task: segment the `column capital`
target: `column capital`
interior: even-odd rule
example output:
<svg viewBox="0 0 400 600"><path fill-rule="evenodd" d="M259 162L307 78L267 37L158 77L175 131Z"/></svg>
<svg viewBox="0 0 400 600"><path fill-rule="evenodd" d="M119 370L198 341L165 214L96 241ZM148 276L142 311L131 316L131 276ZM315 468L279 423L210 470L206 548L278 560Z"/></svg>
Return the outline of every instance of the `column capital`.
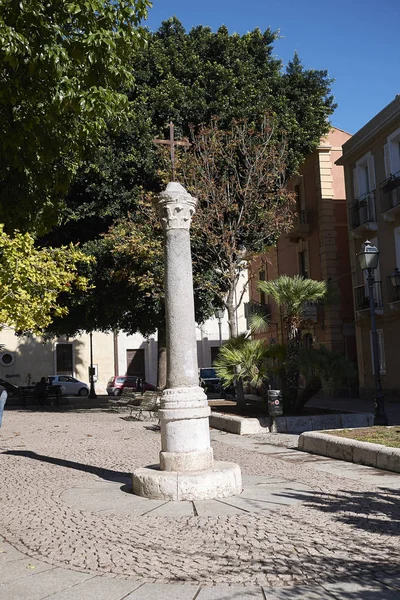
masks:
<svg viewBox="0 0 400 600"><path fill-rule="evenodd" d="M197 199L190 195L180 183L176 182L170 182L167 186L166 190L158 195L157 210L161 220L162 226L165 232L171 229L184 229L189 230L191 222L197 203Z"/></svg>

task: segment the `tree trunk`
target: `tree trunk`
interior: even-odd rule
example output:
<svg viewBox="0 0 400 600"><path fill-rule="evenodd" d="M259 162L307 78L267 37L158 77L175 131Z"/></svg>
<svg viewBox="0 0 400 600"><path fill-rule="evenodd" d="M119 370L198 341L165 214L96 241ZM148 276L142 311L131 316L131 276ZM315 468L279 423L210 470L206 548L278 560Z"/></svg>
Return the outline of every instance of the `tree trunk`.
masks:
<svg viewBox="0 0 400 600"><path fill-rule="evenodd" d="M166 335L166 330L165 325L158 327L158 361L157 384L157 390L161 391L166 388L167 365Z"/></svg>
<svg viewBox="0 0 400 600"><path fill-rule="evenodd" d="M289 411L294 411L296 407L299 390L300 373L298 367L298 362L300 347L300 341L297 329L288 326L289 329L288 342L286 376L286 399L287 397Z"/></svg>
<svg viewBox="0 0 400 600"><path fill-rule="evenodd" d="M235 288L236 287L232 286L229 291L227 296L226 305L228 316L228 321L230 336L230 338L236 338L238 334L236 316L236 307L234 302L235 292ZM235 390L236 400L238 404L244 404L245 402L243 382L241 378L238 378L235 382Z"/></svg>
<svg viewBox="0 0 400 600"><path fill-rule="evenodd" d="M236 308L234 302L234 297L235 289L233 286L229 291L226 301L226 305L228 316L228 321L230 338L236 338L238 335L237 325L236 318Z"/></svg>

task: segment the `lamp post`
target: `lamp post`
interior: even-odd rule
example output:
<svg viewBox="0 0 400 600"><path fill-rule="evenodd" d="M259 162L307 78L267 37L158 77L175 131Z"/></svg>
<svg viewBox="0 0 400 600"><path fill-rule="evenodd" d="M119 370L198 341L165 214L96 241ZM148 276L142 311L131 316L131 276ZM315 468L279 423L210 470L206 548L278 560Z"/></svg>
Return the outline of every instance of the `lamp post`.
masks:
<svg viewBox="0 0 400 600"><path fill-rule="evenodd" d="M367 273L367 279L369 294L369 301L371 325L371 331L373 355L374 374L375 382L375 412L374 425L387 425L388 422L384 406L384 396L381 383L380 372L380 363L376 323L374 288L374 275L373 271L377 268L379 259L379 250L367 240L363 245L358 257L360 262L361 269Z"/></svg>
<svg viewBox="0 0 400 600"><path fill-rule="evenodd" d="M222 321L224 314L224 310L218 309L216 309L214 314L218 321L219 333L219 346L223 345L222 344Z"/></svg>
<svg viewBox="0 0 400 600"><path fill-rule="evenodd" d="M94 383L94 376L93 355L93 351L92 332L89 333L90 349L90 361L89 374L90 388L89 395L88 397L92 399L96 399L97 397L95 390Z"/></svg>
<svg viewBox="0 0 400 600"><path fill-rule="evenodd" d="M393 294L393 301L397 301L400 300L400 270L396 267L393 272L390 276L391 282L393 289L394 293Z"/></svg>

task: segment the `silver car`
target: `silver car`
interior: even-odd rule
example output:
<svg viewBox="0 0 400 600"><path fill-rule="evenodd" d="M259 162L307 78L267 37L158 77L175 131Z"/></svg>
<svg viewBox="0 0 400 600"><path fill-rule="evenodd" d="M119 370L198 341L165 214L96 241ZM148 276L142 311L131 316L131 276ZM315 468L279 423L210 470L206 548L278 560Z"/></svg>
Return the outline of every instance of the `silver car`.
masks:
<svg viewBox="0 0 400 600"><path fill-rule="evenodd" d="M55 385L60 386L62 391L62 395L69 395L88 396L89 392L89 387L87 384L82 382L71 376L65 375L58 375L54 376L49 376L48 381L50 385Z"/></svg>

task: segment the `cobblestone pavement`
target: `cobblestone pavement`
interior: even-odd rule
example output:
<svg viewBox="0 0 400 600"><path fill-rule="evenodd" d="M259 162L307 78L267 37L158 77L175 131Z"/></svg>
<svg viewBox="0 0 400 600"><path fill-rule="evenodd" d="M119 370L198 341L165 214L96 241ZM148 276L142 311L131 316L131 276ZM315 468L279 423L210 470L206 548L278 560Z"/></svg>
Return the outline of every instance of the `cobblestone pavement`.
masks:
<svg viewBox="0 0 400 600"><path fill-rule="evenodd" d="M400 477L364 467L367 477L346 476L346 470L333 472L319 468L330 460L268 445L276 439L258 435L249 440L227 435L213 435L215 459L237 462L245 475L281 478L298 483L292 494L301 502L291 505L272 504L259 512L207 517L146 516L109 514L95 508L83 510L65 501L66 493L76 488L89 487L99 481L120 482L122 495L133 469L157 462L161 435L147 423L124 420L120 414L100 411L50 413L14 411L6 411L0 433L0 534L18 550L54 566L100 574L142 577L144 582L165 583L189 582L211 585L258 585L279 587L344 581L350 576L364 581L373 580L398 582L400 575ZM291 446L293 438L281 438L280 443Z"/></svg>

